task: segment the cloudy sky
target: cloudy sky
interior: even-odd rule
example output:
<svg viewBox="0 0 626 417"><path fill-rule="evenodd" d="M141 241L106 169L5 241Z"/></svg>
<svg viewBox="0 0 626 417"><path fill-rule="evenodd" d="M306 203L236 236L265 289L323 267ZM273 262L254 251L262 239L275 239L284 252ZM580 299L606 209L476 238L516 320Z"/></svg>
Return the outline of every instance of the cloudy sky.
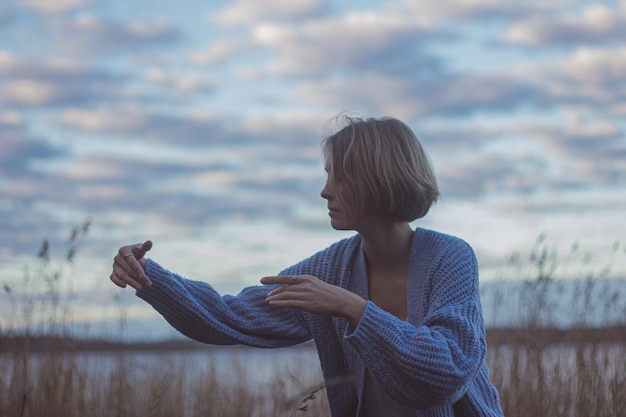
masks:
<svg viewBox="0 0 626 417"><path fill-rule="evenodd" d="M426 219L414 224L461 236L475 247L487 280L494 266L511 254L527 252L542 232L555 247L578 245L598 258L610 247L621 251L626 228L626 1L392 0L388 1L256 0L221 1L3 0L0 8L0 279L14 290L44 237L59 256L73 227L87 220L92 223L73 268L73 291L92 307L119 299L119 292L107 281L112 256L121 244L154 239L153 257L172 270L214 283L223 291L233 292L346 236L330 229L324 201L318 195L325 179L319 141L333 128L332 118L343 112L369 116L394 116L407 122L427 147L441 183L442 198ZM10 303L0 298L0 306L6 310ZM140 304L129 300L131 311Z"/></svg>

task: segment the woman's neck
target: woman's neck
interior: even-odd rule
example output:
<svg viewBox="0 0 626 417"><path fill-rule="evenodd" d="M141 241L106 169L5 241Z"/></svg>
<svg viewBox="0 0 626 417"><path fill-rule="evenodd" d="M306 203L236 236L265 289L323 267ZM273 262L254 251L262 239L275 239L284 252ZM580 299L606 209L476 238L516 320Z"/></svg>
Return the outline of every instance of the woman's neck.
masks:
<svg viewBox="0 0 626 417"><path fill-rule="evenodd" d="M367 262L370 271L384 271L389 272L402 269L403 270L408 267L408 260L414 232L408 222L401 222L379 219L366 222L364 227L360 228L359 232L363 241L363 248Z"/></svg>

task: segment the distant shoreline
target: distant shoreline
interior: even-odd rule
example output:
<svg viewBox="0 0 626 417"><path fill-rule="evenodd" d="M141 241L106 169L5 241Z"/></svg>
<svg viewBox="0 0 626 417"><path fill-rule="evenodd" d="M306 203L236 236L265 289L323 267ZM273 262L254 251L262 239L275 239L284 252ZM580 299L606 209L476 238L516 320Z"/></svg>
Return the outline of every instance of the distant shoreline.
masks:
<svg viewBox="0 0 626 417"><path fill-rule="evenodd" d="M82 339L47 336L0 336L0 353L7 353L25 351L32 353L57 352L105 352L172 351L207 350L225 348L234 348L243 349L250 348L241 345L227 346L221 346L209 345L189 339L173 339L158 341L134 342L125 342L95 339ZM539 344L543 346L550 345L587 343L585 344L626 343L626 325L605 327L565 328L493 328L487 329L487 342L489 346L500 345L514 345ZM315 348L312 342L295 346L292 348Z"/></svg>

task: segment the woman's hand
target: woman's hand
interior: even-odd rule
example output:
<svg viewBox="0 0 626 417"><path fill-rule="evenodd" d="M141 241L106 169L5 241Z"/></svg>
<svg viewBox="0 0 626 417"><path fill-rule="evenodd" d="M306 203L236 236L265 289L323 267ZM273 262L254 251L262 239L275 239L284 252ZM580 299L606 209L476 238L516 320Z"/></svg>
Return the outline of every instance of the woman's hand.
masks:
<svg viewBox="0 0 626 417"><path fill-rule="evenodd" d="M122 246L114 258L113 270L110 276L111 281L120 287L124 288L128 285L137 290L142 290L142 285L151 286L152 283L145 274L145 267L147 262L144 257L147 252L152 248L152 241L148 240L143 243L131 245Z"/></svg>
<svg viewBox="0 0 626 417"><path fill-rule="evenodd" d="M357 325L366 307L366 301L358 295L337 286L325 282L311 275L288 276L282 275L261 278L261 284L278 284L283 285L271 291L266 298L266 302L273 307L294 308L317 314L343 317L353 326Z"/></svg>

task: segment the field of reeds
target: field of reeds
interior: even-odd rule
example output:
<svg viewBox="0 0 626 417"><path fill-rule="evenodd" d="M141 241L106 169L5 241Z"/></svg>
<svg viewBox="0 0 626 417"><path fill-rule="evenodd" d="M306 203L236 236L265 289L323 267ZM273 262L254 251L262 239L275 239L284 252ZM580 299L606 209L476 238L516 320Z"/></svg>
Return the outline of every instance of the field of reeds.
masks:
<svg viewBox="0 0 626 417"><path fill-rule="evenodd" d="M277 355L262 366L275 366L276 372L265 372L263 377L256 375L255 363L246 359L243 352L236 356L199 348L193 356L187 351L165 351L157 355L147 351L127 351L82 353L74 350L56 350L52 349L38 353L20 349L2 355L0 387L0 415L5 416L39 416L43 417L102 416L261 416L326 415L320 374L313 362L306 360L304 368L293 361L282 362ZM225 372L198 362L213 364L227 359L230 370Z"/></svg>
<svg viewBox="0 0 626 417"><path fill-rule="evenodd" d="M48 341L47 348L28 346L28 339L13 340L13 346L0 354L0 415L8 417L139 416L328 416L327 405L313 346L294 348L305 351L290 360L280 359L283 354L288 358L291 353L274 353L251 361L246 348L234 355L195 346L193 356L188 348L160 352L157 356L148 344L137 351L131 346L107 352L96 350L83 351L79 348ZM626 408L626 327L591 331L577 330L568 333L564 341L547 331L496 331L490 336L487 360L490 367L493 381L499 388L505 417L523 416L619 416ZM257 375L259 360L274 371ZM219 369L209 365L226 360ZM199 361L205 362L208 366L199 366Z"/></svg>
<svg viewBox="0 0 626 417"><path fill-rule="evenodd" d="M134 344L69 339L63 332L62 301L55 291L62 274L44 268L41 272L50 280L47 304L38 299L37 305L45 305L59 325L45 327L56 335L44 334L26 328L20 331L0 331L0 416L8 417L190 416L273 416L329 416L319 367L315 360L315 348L311 345L286 350L252 360L256 350L247 348L239 350L237 355L225 354L223 350L182 342L167 344ZM588 273L578 290L567 296L575 298L567 301L563 292L551 291L551 286L559 284L553 277L557 260L540 240L526 261L514 260L519 264L528 265L533 277L523 281L517 289L525 292L522 305L516 306L520 317L519 325L488 328L488 361L493 381L500 391L505 416L603 417L624 415L626 408L626 324L615 320L602 326L589 323L585 318L590 308L600 308L607 312L624 312L626 294L596 288L596 277ZM572 325L565 327L555 325L553 310L558 300L571 305ZM503 310L507 309L506 293L495 299ZM20 310L33 315L34 305L20 306ZM597 293L603 297L600 307L591 295ZM5 287L5 294L9 299L13 289ZM46 251L38 253L40 260L46 256ZM33 301L12 299L12 303ZM73 253L65 260L73 262ZM621 245L613 245L617 253Z"/></svg>

